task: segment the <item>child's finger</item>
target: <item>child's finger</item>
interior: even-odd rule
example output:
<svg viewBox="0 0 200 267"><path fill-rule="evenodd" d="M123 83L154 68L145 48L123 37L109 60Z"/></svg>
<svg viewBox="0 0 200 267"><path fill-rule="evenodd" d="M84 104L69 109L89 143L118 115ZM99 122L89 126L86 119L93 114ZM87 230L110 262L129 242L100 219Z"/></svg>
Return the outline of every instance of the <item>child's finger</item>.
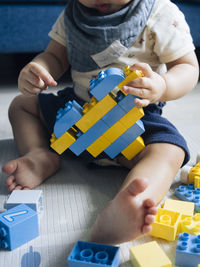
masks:
<svg viewBox="0 0 200 267"><path fill-rule="evenodd" d="M136 105L138 108L142 108L148 106L150 104L150 100L146 99L142 99L136 98L134 101Z"/></svg>
<svg viewBox="0 0 200 267"><path fill-rule="evenodd" d="M152 74L152 70L150 66L148 65L150 64L144 63L136 63L129 68L132 70L141 70L143 73L145 77L150 77Z"/></svg>
<svg viewBox="0 0 200 267"><path fill-rule="evenodd" d="M57 83L45 68L44 68L38 64L36 64L32 63L30 67L30 71L34 74L39 77L47 84L52 86L56 86L57 84Z"/></svg>
<svg viewBox="0 0 200 267"><path fill-rule="evenodd" d="M24 84L24 89L28 94L32 94L33 95L37 94L41 92L41 89L36 87L28 81L27 80Z"/></svg>
<svg viewBox="0 0 200 267"><path fill-rule="evenodd" d="M140 98L148 98L149 96L149 90L144 88L130 87L132 86L128 87L130 86L124 86L123 89L124 92L128 94L131 94Z"/></svg>
<svg viewBox="0 0 200 267"><path fill-rule="evenodd" d="M45 90L47 86L45 82L39 77L37 76L33 73L29 71L27 74L26 80L31 84L32 84L33 87L36 87L42 90Z"/></svg>

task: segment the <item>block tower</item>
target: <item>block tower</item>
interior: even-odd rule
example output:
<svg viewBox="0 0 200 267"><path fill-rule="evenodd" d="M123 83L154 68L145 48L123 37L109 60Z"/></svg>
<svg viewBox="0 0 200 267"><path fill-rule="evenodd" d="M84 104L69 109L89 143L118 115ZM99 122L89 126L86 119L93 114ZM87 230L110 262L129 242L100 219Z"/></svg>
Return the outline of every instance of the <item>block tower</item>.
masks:
<svg viewBox="0 0 200 267"><path fill-rule="evenodd" d="M51 139L51 146L57 153L61 154L68 148L78 156L86 149L93 157L97 157L103 151L112 159L121 153L129 160L132 158L144 148L144 144L143 140L140 136L144 131L144 127L140 118L144 116L143 109L136 106L134 102L135 96L125 94L122 90L123 86L132 80L142 76L141 71L131 71L128 66L123 70L116 68L110 68L105 71L99 72L98 77L91 80L89 91L91 96L90 103L86 102L82 107L75 100L67 102L64 108L59 109L54 127L54 132Z"/></svg>

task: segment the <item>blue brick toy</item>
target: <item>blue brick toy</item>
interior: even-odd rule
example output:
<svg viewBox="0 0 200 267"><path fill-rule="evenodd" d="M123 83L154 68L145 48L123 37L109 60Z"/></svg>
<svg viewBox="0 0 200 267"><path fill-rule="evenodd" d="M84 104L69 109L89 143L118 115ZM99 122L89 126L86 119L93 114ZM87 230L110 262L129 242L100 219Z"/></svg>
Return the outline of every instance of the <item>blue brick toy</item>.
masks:
<svg viewBox="0 0 200 267"><path fill-rule="evenodd" d="M191 235L187 233L183 233L179 235L179 238L177 243L176 254L175 263L177 266L190 267L197 267L200 262L200 235L196 236Z"/></svg>
<svg viewBox="0 0 200 267"><path fill-rule="evenodd" d="M194 185L193 184L189 184L186 186L182 186L182 185L175 189L175 190L174 194L180 199L184 201L186 201L193 202L195 205L195 212L200 212L200 188L198 188L194 189Z"/></svg>
<svg viewBox="0 0 200 267"><path fill-rule="evenodd" d="M89 267L115 267L119 266L119 247L113 246L94 243L90 242L78 241L71 252L67 260L68 262L68 266L71 267L82 267L80 266Z"/></svg>
<svg viewBox="0 0 200 267"><path fill-rule="evenodd" d="M37 213L26 205L25 204L21 204L7 211L0 214L0 247L6 249L12 250L39 236L38 218Z"/></svg>

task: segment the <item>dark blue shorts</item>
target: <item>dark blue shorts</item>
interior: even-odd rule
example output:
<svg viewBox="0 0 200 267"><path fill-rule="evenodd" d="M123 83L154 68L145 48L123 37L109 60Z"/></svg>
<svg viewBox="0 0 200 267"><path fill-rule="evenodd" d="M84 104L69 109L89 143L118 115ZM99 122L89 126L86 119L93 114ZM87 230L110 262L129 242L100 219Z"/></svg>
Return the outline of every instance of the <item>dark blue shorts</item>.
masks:
<svg viewBox="0 0 200 267"><path fill-rule="evenodd" d="M184 165L188 162L190 157L188 148L185 140L175 127L174 125L170 123L167 119L161 116L162 112L162 109L165 104L163 101L158 104L151 104L147 106L144 110L145 115L140 119L144 122L145 131L142 137L144 141L145 145L156 143L170 143L178 146L182 148L185 152L185 157L183 165ZM48 130L50 135L52 134L55 122L58 109L65 106L65 103L70 100L76 100L81 106L86 102L74 94L73 88L67 88L62 90L58 91L57 95L51 93L47 94L41 93L38 96L39 100L39 104Z"/></svg>

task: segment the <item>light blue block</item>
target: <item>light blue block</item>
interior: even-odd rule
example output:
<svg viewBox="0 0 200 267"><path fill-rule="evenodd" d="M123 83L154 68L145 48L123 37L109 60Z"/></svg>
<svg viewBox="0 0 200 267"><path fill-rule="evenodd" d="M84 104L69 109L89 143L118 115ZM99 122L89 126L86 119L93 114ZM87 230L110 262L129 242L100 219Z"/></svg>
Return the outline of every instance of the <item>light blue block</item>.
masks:
<svg viewBox="0 0 200 267"><path fill-rule="evenodd" d="M82 108L75 100L71 101L73 102L69 101L65 104L65 108L60 108L57 113L56 120L54 127L54 132L56 137L58 138L60 137L73 126L76 122L80 120L82 116Z"/></svg>
<svg viewBox="0 0 200 267"><path fill-rule="evenodd" d="M194 189L194 185L192 184L190 184L186 186L182 186L182 185L177 188L176 188L174 193L176 196L178 198L184 201L193 202L195 205L195 212L200 212L200 188L198 188Z"/></svg>
<svg viewBox="0 0 200 267"><path fill-rule="evenodd" d="M90 81L90 93L99 101L102 99L109 93L120 83L124 80L125 77L123 72L121 69L117 68L110 68L105 71L103 71L99 72L98 76L95 80L95 78Z"/></svg>
<svg viewBox="0 0 200 267"><path fill-rule="evenodd" d="M108 130L109 127L100 119L100 120L95 123L95 124L79 137L78 138L69 148L72 152L78 156L79 155L89 146L101 136L104 132Z"/></svg>
<svg viewBox="0 0 200 267"><path fill-rule="evenodd" d="M43 210L42 191L43 190L13 190L4 205L4 208L8 210L9 209L13 208L18 205L21 204L25 204L38 213L42 212Z"/></svg>
<svg viewBox="0 0 200 267"><path fill-rule="evenodd" d="M39 236L38 218L37 213L26 205L25 204L21 204L1 214L0 215L0 247L7 249L12 250Z"/></svg>
<svg viewBox="0 0 200 267"><path fill-rule="evenodd" d="M114 106L108 113L104 115L101 119L103 121L110 127L112 126L122 118L126 113L118 104Z"/></svg>
<svg viewBox="0 0 200 267"><path fill-rule="evenodd" d="M129 128L129 129L113 142L110 146L106 148L104 152L112 159L115 157L124 149L130 144L139 136L145 131L144 128L143 122L140 120L138 120L134 125Z"/></svg>
<svg viewBox="0 0 200 267"><path fill-rule="evenodd" d="M90 242L78 241L72 250L67 260L68 264L68 267L109 267L107 266L114 267L118 267L119 265L120 260L119 255L119 247L101 244L94 243Z"/></svg>
<svg viewBox="0 0 200 267"><path fill-rule="evenodd" d="M119 100L118 104L126 113L130 111L130 110L137 105L134 103L134 99L138 98L133 95L129 94L123 97Z"/></svg>
<svg viewBox="0 0 200 267"><path fill-rule="evenodd" d="M200 235L196 236L195 235L191 235L188 233L181 233L177 242L176 255L175 262L176 266L189 267L197 267L200 262Z"/></svg>

